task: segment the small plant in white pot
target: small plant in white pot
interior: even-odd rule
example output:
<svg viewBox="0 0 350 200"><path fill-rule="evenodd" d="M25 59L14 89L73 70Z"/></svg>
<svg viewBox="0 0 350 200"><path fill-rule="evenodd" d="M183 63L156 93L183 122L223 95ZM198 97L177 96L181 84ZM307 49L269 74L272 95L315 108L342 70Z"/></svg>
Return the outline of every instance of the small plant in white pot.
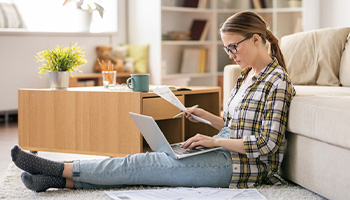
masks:
<svg viewBox="0 0 350 200"><path fill-rule="evenodd" d="M99 1L91 0L65 0L64 4L62 5L65 5L70 2L75 2L78 9L92 13L93 12L97 10L102 19L104 14L104 9L100 2Z"/></svg>
<svg viewBox="0 0 350 200"><path fill-rule="evenodd" d="M53 89L67 89L69 85L69 77L72 72L80 72L78 69L79 67L87 62L85 58L85 53L82 46L77 46L77 43L73 45L71 43L70 46L62 48L59 45L53 50L48 49L37 53L36 60L35 61L45 63L38 68L40 69L39 73L41 77L47 72L49 73L50 87Z"/></svg>
<svg viewBox="0 0 350 200"><path fill-rule="evenodd" d="M64 4L62 5L64 6L70 2L75 2L76 4L77 11L80 12L79 14L81 18L82 17L80 24L83 28L82 31L90 32L90 27L93 20L93 14L95 11L99 13L100 17L103 18L104 13L104 9L102 0L65 0Z"/></svg>

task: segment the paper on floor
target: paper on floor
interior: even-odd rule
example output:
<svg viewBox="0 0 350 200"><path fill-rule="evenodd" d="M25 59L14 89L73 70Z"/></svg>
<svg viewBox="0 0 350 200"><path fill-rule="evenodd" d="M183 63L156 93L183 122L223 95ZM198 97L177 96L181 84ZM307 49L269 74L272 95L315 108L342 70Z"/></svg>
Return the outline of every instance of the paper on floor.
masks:
<svg viewBox="0 0 350 200"><path fill-rule="evenodd" d="M104 191L111 199L120 200L160 200L158 199L166 200L193 200L197 199L206 200L213 200L211 199L220 200L266 200L266 198L262 195L255 189L233 189L211 188L167 188L163 189L137 190L115 191Z"/></svg>

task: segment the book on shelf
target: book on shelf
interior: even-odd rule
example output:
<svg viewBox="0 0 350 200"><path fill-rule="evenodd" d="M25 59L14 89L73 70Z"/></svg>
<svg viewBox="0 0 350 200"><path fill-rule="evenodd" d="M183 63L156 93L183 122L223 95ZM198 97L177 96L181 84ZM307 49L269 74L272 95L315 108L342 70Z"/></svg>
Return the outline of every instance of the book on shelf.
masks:
<svg viewBox="0 0 350 200"><path fill-rule="evenodd" d="M207 70L207 49L203 48L186 48L183 50L183 54L181 68L181 73L205 73Z"/></svg>
<svg viewBox="0 0 350 200"><path fill-rule="evenodd" d="M203 31L199 40L201 41L205 41L207 37L209 29L210 23L211 22L207 21Z"/></svg>
<svg viewBox="0 0 350 200"><path fill-rule="evenodd" d="M183 5L183 7L194 8L207 8L208 6L208 0L184 0Z"/></svg>
<svg viewBox="0 0 350 200"><path fill-rule="evenodd" d="M181 73L197 73L198 68L200 63L200 49L198 48L185 48L183 51L182 61L181 68Z"/></svg>
<svg viewBox="0 0 350 200"><path fill-rule="evenodd" d="M199 0L198 5L197 7L200 8L208 8L208 0Z"/></svg>
<svg viewBox="0 0 350 200"><path fill-rule="evenodd" d="M251 8L255 9L259 9L266 8L266 4L265 0L253 0L249 1L251 2Z"/></svg>
<svg viewBox="0 0 350 200"><path fill-rule="evenodd" d="M192 22L190 30L190 39L193 40L197 40L204 41L206 39L209 29L209 24L208 20L198 19L194 19Z"/></svg>
<svg viewBox="0 0 350 200"><path fill-rule="evenodd" d="M201 0L184 0L183 7L197 8L199 4L199 1Z"/></svg>
<svg viewBox="0 0 350 200"><path fill-rule="evenodd" d="M206 69L207 67L207 50L203 48L203 49L200 50L200 57L199 68L198 72L200 73L204 73L208 70Z"/></svg>

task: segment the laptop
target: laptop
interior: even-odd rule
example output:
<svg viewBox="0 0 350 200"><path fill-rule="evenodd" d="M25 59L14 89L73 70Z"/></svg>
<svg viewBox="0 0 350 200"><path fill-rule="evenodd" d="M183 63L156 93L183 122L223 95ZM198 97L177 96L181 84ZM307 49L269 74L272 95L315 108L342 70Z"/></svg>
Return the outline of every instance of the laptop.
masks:
<svg viewBox="0 0 350 200"><path fill-rule="evenodd" d="M175 159L180 159L196 155L213 151L220 149L221 147L212 148L208 148L201 146L197 147L193 149L184 149L180 147L184 143L176 143L170 145L164 135L155 121L153 117L139 114L130 112L129 113L131 117L135 123L152 150L156 152L165 152L170 156Z"/></svg>

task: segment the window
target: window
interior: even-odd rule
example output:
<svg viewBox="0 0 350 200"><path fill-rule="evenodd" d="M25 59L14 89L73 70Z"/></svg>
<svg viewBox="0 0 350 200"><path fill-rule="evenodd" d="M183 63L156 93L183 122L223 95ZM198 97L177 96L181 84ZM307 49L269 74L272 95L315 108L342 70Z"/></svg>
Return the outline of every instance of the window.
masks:
<svg viewBox="0 0 350 200"><path fill-rule="evenodd" d="M28 31L43 32L117 32L117 1L113 0L95 1L104 7L104 12L103 18L102 19L97 11L89 12L77 8L77 3L73 0L64 6L63 7L64 0L11 0L13 1L0 0L0 2L11 3L15 3L20 14Z"/></svg>

